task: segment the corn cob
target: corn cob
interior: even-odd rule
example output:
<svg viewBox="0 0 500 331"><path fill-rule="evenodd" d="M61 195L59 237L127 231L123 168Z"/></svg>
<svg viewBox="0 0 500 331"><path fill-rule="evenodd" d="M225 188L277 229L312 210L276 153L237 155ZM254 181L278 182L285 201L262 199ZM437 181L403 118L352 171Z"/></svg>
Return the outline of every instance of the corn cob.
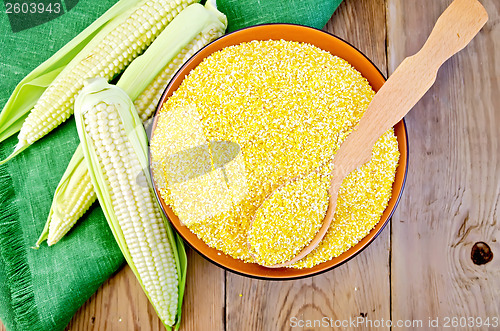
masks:
<svg viewBox="0 0 500 331"><path fill-rule="evenodd" d="M176 260L175 243L170 228L162 214L153 192L148 174L147 137L131 101L127 94L120 88L109 84L103 78L94 78L82 89L75 102L75 118L83 152L97 196L107 220L122 252L164 325L171 326L175 324L178 307L179 281L178 277L179 264Z"/></svg>
<svg viewBox="0 0 500 331"><path fill-rule="evenodd" d="M227 24L225 16L207 4L207 9L198 4L193 4L180 13L144 53L129 66L117 84L125 90L132 100L136 98L135 104L140 118L144 121L150 118L163 91L169 81L184 62L202 47L223 34ZM80 146L78 146L56 190L47 222L37 243L37 247L46 239L49 246L58 242L74 225L77 221L90 207L96 198L90 179ZM171 59L159 74L151 81L157 72L153 67L162 67L162 61L167 61ZM182 50L175 56L167 54L164 49L171 49L172 55L178 47ZM138 60L148 63L148 69L144 70L141 65L136 65ZM150 83L142 92L140 84L136 83L139 79L142 84ZM178 34L177 30L191 31L189 33ZM161 53L155 52L155 48L163 49ZM155 59L157 54L161 54L161 60ZM155 62L156 66L149 64ZM176 36L173 41L171 36Z"/></svg>
<svg viewBox="0 0 500 331"><path fill-rule="evenodd" d="M82 88L84 79L92 77L102 77L110 80L123 70L135 58L143 52L177 14L196 0L143 0L131 10L123 14L114 27L110 27L97 36L66 67L51 84L40 97L31 112L25 120L18 136L19 141L13 153L1 163L5 162L21 152L67 119L73 113L73 105L76 93Z"/></svg>
<svg viewBox="0 0 500 331"><path fill-rule="evenodd" d="M99 39L98 33L102 35L113 29L119 22L121 16L137 4L137 0L120 0L102 15L83 31L60 49L48 59L38 66L19 82L2 110L0 114L0 142L5 140L20 130L24 121L37 101L47 88L56 78L61 71L78 55L81 50L91 42L93 38Z"/></svg>

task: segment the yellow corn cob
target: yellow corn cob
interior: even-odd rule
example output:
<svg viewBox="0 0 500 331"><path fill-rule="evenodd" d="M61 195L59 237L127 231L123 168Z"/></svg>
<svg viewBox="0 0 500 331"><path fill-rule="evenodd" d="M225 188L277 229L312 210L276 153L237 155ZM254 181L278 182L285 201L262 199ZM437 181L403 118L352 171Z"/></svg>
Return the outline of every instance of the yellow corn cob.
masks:
<svg viewBox="0 0 500 331"><path fill-rule="evenodd" d="M78 55L57 77L41 96L23 124L18 137L19 141L13 153L4 162L16 155L66 120L73 112L73 105L76 93L82 88L84 79L94 77L103 77L109 81L126 67L132 60L143 52L175 16L187 6L198 0L143 0L129 12L123 15L121 23L117 24L114 28L103 35L101 40L97 40L86 46Z"/></svg>
<svg viewBox="0 0 500 331"><path fill-rule="evenodd" d="M150 57L154 50L154 45L160 45L162 50L168 47L173 48L177 47L170 43L164 43L163 35L169 33L176 34L175 25L181 22L177 27L191 31L195 37L192 38L185 33L183 38L178 38L177 43L184 46L178 54L173 57L157 76L152 66L148 66L148 71L152 77L156 76L153 81L148 77L142 77L141 81L148 80L152 82L140 93L134 90L136 84L130 82L137 73L143 71L134 66L135 60L126 70L117 85L124 89L128 86L127 93L132 99L137 96L135 104L140 118L144 122L151 117L164 89L177 70L196 52L205 45L222 35L227 25L227 19L217 9L208 5L204 8L198 4L193 4L180 13L141 57ZM75 224L80 217L87 211L97 198L93 189L80 145L78 146L56 190L46 225L36 245L39 246L42 241L47 240L49 246L58 242ZM161 52L162 58L166 57L165 51Z"/></svg>
<svg viewBox="0 0 500 331"><path fill-rule="evenodd" d="M85 160L101 206L121 250L163 323L167 326L171 326L175 323L178 305L178 273L173 248L169 241L167 225L155 198L147 171L147 138L132 102L125 92L116 86L110 85L102 78L94 78L83 88L75 103L75 118Z"/></svg>

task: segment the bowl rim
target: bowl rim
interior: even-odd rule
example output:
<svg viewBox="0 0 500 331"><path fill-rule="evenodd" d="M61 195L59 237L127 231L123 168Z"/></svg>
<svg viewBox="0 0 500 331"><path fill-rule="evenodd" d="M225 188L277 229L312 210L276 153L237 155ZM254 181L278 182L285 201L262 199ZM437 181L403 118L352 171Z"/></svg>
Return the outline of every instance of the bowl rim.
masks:
<svg viewBox="0 0 500 331"><path fill-rule="evenodd" d="M336 39L350 47L370 63L373 68L379 73L385 84L386 77L373 62L373 61L357 48L350 43L332 33L316 28L293 23L266 23L245 27L226 34L212 41L193 54L177 71L170 80L163 92L157 104L151 125L148 131L148 168L155 195L162 212L167 219L178 236L182 237L183 242L209 262L225 270L235 274L259 280L274 281L282 281L303 279L316 276L332 270L342 265L351 260L367 248L382 232L391 220L394 213L398 206L404 190L408 172L409 150L408 133L404 117L397 125L401 123L404 143L405 157L404 164L398 162L398 168L404 165L404 171L400 191L396 199L393 207L383 224L376 230L378 223L372 228L368 234L359 241L337 257L338 257L356 248L356 251L341 261L329 267L313 272L295 276L285 277L273 277L251 274L232 269L232 268L212 259L187 240L177 228L164 209L163 202L163 198L159 194L153 175L151 164L151 157L150 142L157 124L158 114L166 99L166 95L170 88L177 79L184 68L190 64L191 60L206 48L223 38L228 38L232 35L247 30L267 26L293 26L318 31ZM377 231L370 239L358 247L362 240L369 236L371 231ZM205 243L206 247L213 248L209 246ZM317 265L331 261L329 260Z"/></svg>

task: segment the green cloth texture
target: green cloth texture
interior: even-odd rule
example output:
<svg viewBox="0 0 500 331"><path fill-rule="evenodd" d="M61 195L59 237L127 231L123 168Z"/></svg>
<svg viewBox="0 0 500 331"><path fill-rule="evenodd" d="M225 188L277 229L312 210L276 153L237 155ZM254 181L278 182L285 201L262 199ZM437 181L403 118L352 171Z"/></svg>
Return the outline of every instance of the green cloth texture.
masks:
<svg viewBox="0 0 500 331"><path fill-rule="evenodd" d="M38 250L33 248L45 224L50 208L54 192L79 141L74 120L70 119L12 160L0 167L0 318L8 330L63 330L76 311L98 288L101 284L120 268L124 260L98 204L94 205L68 234L56 245L49 247L44 242ZM14 28L4 12L0 14L0 109L4 106L15 87L23 77L58 50L114 4L116 0L81 0L75 5L68 6L67 0L65 8L70 10L56 18L36 26L24 29ZM342 0L275 0L217 0L218 8L228 15L230 30L261 23L280 22L295 23L322 28ZM17 134L0 144L0 160L11 153L17 141Z"/></svg>
<svg viewBox="0 0 500 331"><path fill-rule="evenodd" d="M226 14L228 21L227 33L252 25L268 23L291 23L304 25L320 29L322 29L331 17L333 13L343 0L217 0L217 5L219 10Z"/></svg>

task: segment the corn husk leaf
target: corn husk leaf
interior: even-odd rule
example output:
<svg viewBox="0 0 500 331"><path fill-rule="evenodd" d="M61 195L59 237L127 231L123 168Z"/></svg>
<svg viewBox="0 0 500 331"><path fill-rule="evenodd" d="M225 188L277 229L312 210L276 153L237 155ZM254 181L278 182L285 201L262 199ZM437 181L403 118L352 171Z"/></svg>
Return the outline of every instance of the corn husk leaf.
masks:
<svg viewBox="0 0 500 331"><path fill-rule="evenodd" d="M180 327L181 318L182 312L182 306L185 289L186 282L187 268L187 256L182 238L176 233L174 233L168 220L164 218L166 225L167 229L167 233L169 237L169 242L172 243L172 239L170 238L175 238L175 246L171 247L175 247L174 254L176 261L178 280L179 293L178 294L178 302L176 323L174 326L177 331Z"/></svg>

